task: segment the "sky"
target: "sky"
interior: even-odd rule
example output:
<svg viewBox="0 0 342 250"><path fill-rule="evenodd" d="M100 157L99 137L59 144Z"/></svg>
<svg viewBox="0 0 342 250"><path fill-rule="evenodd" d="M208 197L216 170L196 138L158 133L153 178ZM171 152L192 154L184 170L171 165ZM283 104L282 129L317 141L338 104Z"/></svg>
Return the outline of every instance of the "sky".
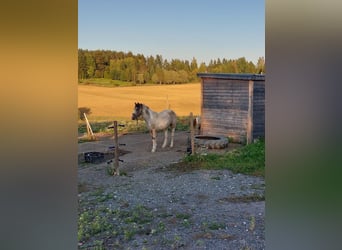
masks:
<svg viewBox="0 0 342 250"><path fill-rule="evenodd" d="M265 57L265 2L260 0L124 0L78 0L78 47L82 49L94 50L98 49L128 52L130 51L134 54L142 54L146 57L159 55L168 60L174 59L189 60L196 58L198 64L202 62L207 64L212 60L220 58L233 59L244 57L249 61L256 63L259 57Z"/></svg>

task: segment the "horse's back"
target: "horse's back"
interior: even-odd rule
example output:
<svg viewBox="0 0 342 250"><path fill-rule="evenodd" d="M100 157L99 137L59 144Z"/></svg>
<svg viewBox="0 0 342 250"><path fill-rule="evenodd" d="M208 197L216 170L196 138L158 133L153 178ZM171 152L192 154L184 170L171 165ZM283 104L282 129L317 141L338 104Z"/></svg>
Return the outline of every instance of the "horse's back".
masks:
<svg viewBox="0 0 342 250"><path fill-rule="evenodd" d="M170 127L175 127L176 125L177 120L176 113L172 110L166 109L168 110L164 110L158 113L158 119L157 117L158 122L157 123L161 125L160 127L167 127L172 126ZM156 126L158 127L160 126Z"/></svg>
<svg viewBox="0 0 342 250"><path fill-rule="evenodd" d="M176 114L173 110L167 109L168 110L163 110L168 113L174 124L175 123L176 123L177 118Z"/></svg>

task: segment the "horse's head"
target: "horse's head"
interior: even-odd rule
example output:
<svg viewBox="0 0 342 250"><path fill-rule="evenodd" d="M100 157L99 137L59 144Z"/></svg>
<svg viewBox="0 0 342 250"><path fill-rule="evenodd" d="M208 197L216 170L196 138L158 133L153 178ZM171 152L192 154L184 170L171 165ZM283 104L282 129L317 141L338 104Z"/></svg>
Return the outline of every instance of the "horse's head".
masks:
<svg viewBox="0 0 342 250"><path fill-rule="evenodd" d="M132 120L136 120L142 115L143 109L143 104L139 103L135 103L135 105L132 115Z"/></svg>

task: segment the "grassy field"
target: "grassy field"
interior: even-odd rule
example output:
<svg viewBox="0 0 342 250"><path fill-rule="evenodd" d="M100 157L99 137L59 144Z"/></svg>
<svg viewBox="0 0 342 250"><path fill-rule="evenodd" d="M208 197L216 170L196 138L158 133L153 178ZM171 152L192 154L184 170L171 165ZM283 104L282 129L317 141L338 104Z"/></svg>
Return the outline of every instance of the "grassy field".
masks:
<svg viewBox="0 0 342 250"><path fill-rule="evenodd" d="M130 86L134 86L138 85L132 82L128 82L124 81L107 79L103 78L90 78L92 79L87 79L79 80L79 84L82 85L90 85L104 87L115 87ZM152 85L152 83L147 83L143 85Z"/></svg>
<svg viewBox="0 0 342 250"><path fill-rule="evenodd" d="M167 108L170 108L174 110L178 116L188 116L191 111L195 115L200 115L201 99L201 95L200 91L201 87L201 83L193 83L189 84L169 85L135 86L108 88L89 85L78 85L78 108L84 107L89 108L91 113L87 116L90 121L101 121L117 119L122 119L127 120L131 119L131 115L134 106L134 102L140 102L145 104L155 111L160 111Z"/></svg>

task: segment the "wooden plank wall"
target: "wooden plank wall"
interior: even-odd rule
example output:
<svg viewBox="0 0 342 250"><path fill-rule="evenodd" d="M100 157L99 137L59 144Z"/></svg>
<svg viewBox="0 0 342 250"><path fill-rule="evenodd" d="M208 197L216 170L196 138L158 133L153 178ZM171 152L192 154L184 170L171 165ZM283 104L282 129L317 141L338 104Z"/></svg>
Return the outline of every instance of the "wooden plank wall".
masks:
<svg viewBox="0 0 342 250"><path fill-rule="evenodd" d="M254 94L253 103L253 138L264 137L265 135L265 82L263 81L255 81L254 83L254 87L253 96Z"/></svg>
<svg viewBox="0 0 342 250"><path fill-rule="evenodd" d="M247 121L248 111L248 81L223 79L205 78L202 82L202 106L201 129L201 134L214 135L224 135L229 137L238 142L242 142L246 140Z"/></svg>
<svg viewBox="0 0 342 250"><path fill-rule="evenodd" d="M224 135L229 137L236 142L246 142L247 138L249 106L249 80L237 80L213 78L202 78L202 83L201 134L212 135ZM253 87L253 91L251 91L253 102L251 115L252 113L252 139L265 136L265 81L254 81L252 85Z"/></svg>

